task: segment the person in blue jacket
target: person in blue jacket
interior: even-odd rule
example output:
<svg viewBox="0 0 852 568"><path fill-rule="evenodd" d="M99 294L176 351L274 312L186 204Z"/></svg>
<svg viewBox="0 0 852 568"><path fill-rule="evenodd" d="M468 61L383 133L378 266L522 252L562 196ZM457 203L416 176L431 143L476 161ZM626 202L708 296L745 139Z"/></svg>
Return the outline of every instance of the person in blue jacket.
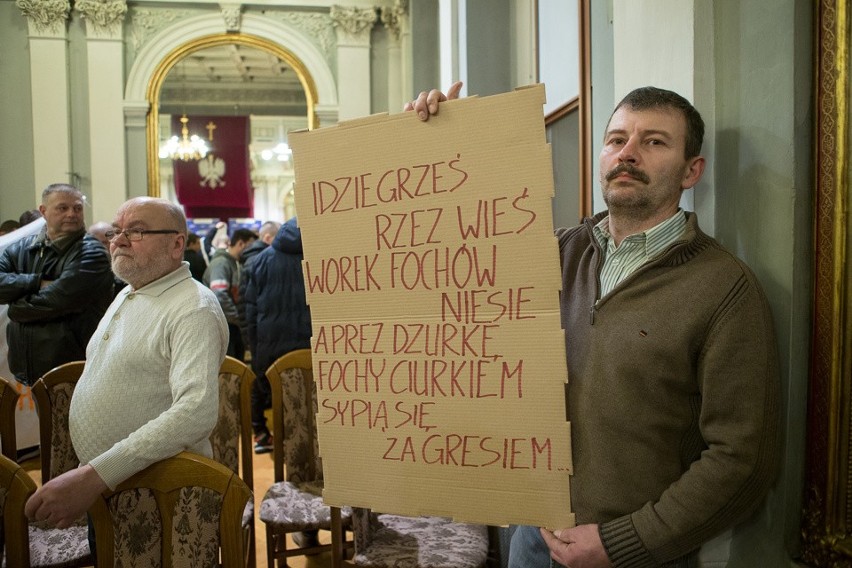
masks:
<svg viewBox="0 0 852 568"><path fill-rule="evenodd" d="M271 438L263 411L269 391L269 383L264 373L276 359L293 350L310 347L311 329L310 311L306 301L306 294L302 266L303 253L300 230L295 217L282 225L270 246L255 256L246 269L246 281L244 301L249 345L252 356L252 367L257 377L257 387L252 392L252 421L255 437L255 453L271 452Z"/></svg>

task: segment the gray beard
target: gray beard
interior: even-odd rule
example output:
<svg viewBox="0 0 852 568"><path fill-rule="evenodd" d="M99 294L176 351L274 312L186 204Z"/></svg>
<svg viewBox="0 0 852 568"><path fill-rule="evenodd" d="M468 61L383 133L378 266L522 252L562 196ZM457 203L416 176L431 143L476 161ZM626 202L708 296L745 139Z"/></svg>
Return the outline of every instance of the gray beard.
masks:
<svg viewBox="0 0 852 568"><path fill-rule="evenodd" d="M147 265L138 265L134 259L117 257L112 259L111 265L113 273L121 279L131 285L134 289L138 289L158 279L171 271L166 263L159 259Z"/></svg>

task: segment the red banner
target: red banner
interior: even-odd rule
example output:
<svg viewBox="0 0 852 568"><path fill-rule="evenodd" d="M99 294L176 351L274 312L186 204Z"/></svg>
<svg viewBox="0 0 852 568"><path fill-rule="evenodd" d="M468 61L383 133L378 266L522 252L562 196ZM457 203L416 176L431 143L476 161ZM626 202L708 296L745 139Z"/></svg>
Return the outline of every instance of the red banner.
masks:
<svg viewBox="0 0 852 568"><path fill-rule="evenodd" d="M184 206L187 217L213 217L224 219L235 217L252 217L254 196L250 178L249 156L248 151L250 139L248 117L199 116L189 116L188 126L190 134L196 134L205 141L209 149L207 156L197 161L181 161L176 159L173 163L176 194L179 202ZM181 129L180 116L172 115L172 132L180 136Z"/></svg>

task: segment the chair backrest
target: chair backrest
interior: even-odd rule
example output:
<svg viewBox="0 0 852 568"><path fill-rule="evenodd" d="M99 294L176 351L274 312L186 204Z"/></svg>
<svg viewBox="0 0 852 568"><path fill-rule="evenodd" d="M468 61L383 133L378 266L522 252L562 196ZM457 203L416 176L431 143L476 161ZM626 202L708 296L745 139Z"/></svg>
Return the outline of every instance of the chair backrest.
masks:
<svg viewBox="0 0 852 568"><path fill-rule="evenodd" d="M219 383L219 411L217 423L210 436L213 453L213 459L239 474L248 486L253 490L253 457L251 415L251 390L255 376L249 366L233 357L227 356L221 365L218 377Z"/></svg>
<svg viewBox="0 0 852 568"><path fill-rule="evenodd" d="M276 360L266 371L266 375L269 380L272 394L273 442L273 456L274 478L276 482L284 481L284 466L286 465L287 481L297 482L322 481L322 463L320 458L315 417L318 410L316 392L313 378L310 349L299 349L286 354Z"/></svg>
<svg viewBox="0 0 852 568"><path fill-rule="evenodd" d="M251 496L249 488L236 473L216 461L188 452L183 453L154 464L123 482L113 491L107 492L98 498L90 510L95 530L98 567L111 567L115 565L156 565L169 568L177 563L190 566L219 566L220 557L222 568L244 568L245 546L242 536L241 520L245 506Z"/></svg>
<svg viewBox="0 0 852 568"><path fill-rule="evenodd" d="M85 361L73 361L54 368L43 375L32 387L32 394L38 408L40 433L42 484L79 466L79 461L71 442L69 427L69 417L71 397L84 368Z"/></svg>
<svg viewBox="0 0 852 568"><path fill-rule="evenodd" d="M14 384L10 381L0 376L0 444L3 455L14 461L17 459L17 448L15 418L15 407L19 398L18 392Z"/></svg>
<svg viewBox="0 0 852 568"><path fill-rule="evenodd" d="M20 465L4 456L0 456L0 519L2 519L2 531L0 531L0 559L5 547L6 559L6 566L24 568L30 568L29 524L24 514L24 508L27 500L36 491L36 484Z"/></svg>

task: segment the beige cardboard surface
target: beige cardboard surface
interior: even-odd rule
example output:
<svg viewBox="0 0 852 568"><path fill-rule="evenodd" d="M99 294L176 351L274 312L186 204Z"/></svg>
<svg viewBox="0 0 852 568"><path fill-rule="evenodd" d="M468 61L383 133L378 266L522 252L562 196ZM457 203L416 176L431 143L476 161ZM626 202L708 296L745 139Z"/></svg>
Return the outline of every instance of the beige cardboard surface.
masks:
<svg viewBox="0 0 852 568"><path fill-rule="evenodd" d="M501 95L442 103L439 115L423 123L412 113L372 116L309 132L291 133L289 141L294 153L296 206L304 244L304 268L313 325L313 365L320 406L317 419L325 480L324 500L332 504L370 507L377 511L411 515L440 515L483 524L530 524L554 528L573 526L569 494L571 463L570 425L566 422L564 391L567 375L558 300L561 281L551 210L553 191L551 156L543 121L544 86L538 85Z"/></svg>

